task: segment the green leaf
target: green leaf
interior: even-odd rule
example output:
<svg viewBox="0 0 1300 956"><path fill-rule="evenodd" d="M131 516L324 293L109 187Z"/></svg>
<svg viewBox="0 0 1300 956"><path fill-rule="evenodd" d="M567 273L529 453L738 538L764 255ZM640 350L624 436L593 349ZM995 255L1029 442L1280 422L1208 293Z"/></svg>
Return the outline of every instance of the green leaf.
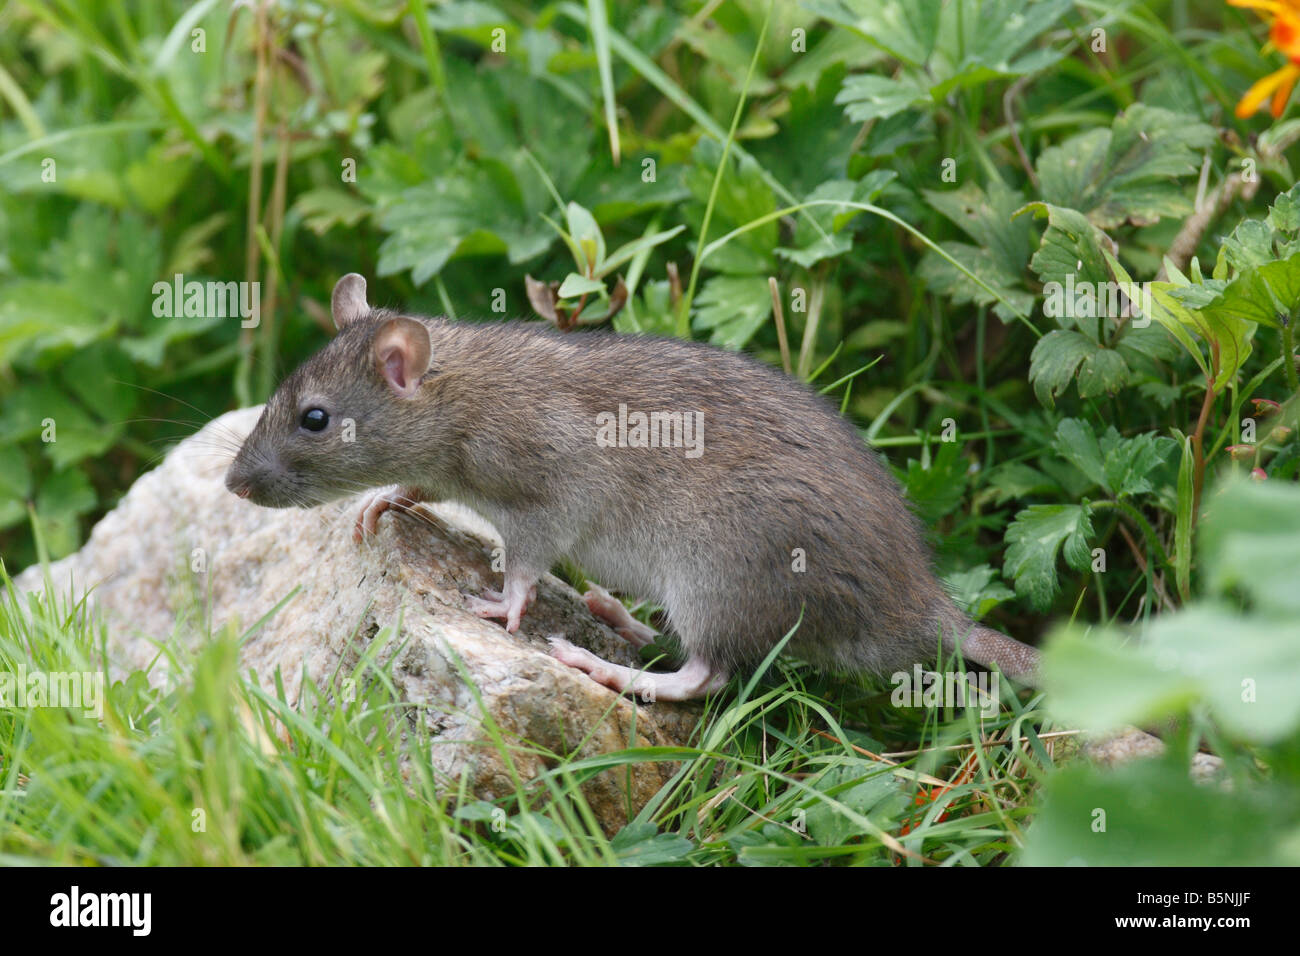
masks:
<svg viewBox="0 0 1300 956"><path fill-rule="evenodd" d="M711 331L710 342L732 350L742 348L768 319L772 305L770 289L766 278L759 276L733 276L719 275L711 278L702 288L695 301L694 329L701 331Z"/></svg>
<svg viewBox="0 0 1300 956"><path fill-rule="evenodd" d="M1076 371L1084 361L1096 355L1100 347L1085 335L1073 330L1058 329L1049 332L1038 341L1031 353L1029 379L1040 402L1048 407L1053 407L1055 396L1062 394L1074 379Z"/></svg>
<svg viewBox="0 0 1300 956"><path fill-rule="evenodd" d="M25 519L27 515L25 504L31 493L32 485L32 478L26 455L18 447L10 445L0 448L0 528L9 527Z"/></svg>
<svg viewBox="0 0 1300 956"><path fill-rule="evenodd" d="M987 193L972 182L948 191L925 190L924 195L927 201L974 240L974 245L952 242L941 243L941 248L968 268L1023 313L1031 311L1034 298L1022 285L1034 240L1031 224L1015 215L1022 205L1022 196L995 178L990 183ZM1001 320L1010 322L1015 313L941 256L928 249L921 261L919 272L933 291L948 296L957 304L991 305Z"/></svg>
<svg viewBox="0 0 1300 956"><path fill-rule="evenodd" d="M604 278L625 263L636 257L642 251L662 244L672 239L686 228L683 224L678 226L630 241L617 249L605 259L602 266L597 272L596 278Z"/></svg>
<svg viewBox="0 0 1300 956"><path fill-rule="evenodd" d="M1123 437L1113 426L1108 426L1098 439L1090 423L1083 420L1066 418L1058 426L1053 448L1108 494L1115 499L1152 492L1151 474L1172 455L1178 444L1171 439L1152 432L1128 438Z"/></svg>
<svg viewBox="0 0 1300 956"><path fill-rule="evenodd" d="M1179 287L1170 282L1149 284L1153 307L1153 319L1169 332L1195 360L1203 375L1208 378L1210 370L1205 356L1189 330L1198 328L1196 319L1192 312L1173 296Z"/></svg>
<svg viewBox="0 0 1300 956"><path fill-rule="evenodd" d="M955 0L944 5L940 15L940 26L929 70L940 81L929 91L936 102L948 96L953 90L983 85L1000 78L1027 74L1043 69L1061 58L1063 51L1053 45L1031 50L1021 56L1016 54L1045 32L1072 6L1071 0Z"/></svg>
<svg viewBox="0 0 1300 956"><path fill-rule="evenodd" d="M47 545L52 556L60 557L77 549L80 543L77 520L79 516L94 509L97 501L94 489L80 470L69 468L52 473L46 478L38 490L35 501L37 516L43 527Z"/></svg>
<svg viewBox="0 0 1300 956"><path fill-rule="evenodd" d="M516 265L545 251L554 240L538 211L526 202L511 168L498 159L480 158L473 166L464 166L403 192L400 199L380 215L380 226L389 234L380 248L376 272L383 277L409 269L417 287L437 275L453 256L504 254Z"/></svg>
<svg viewBox="0 0 1300 956"><path fill-rule="evenodd" d="M1048 610L1058 588L1055 563L1058 551L1062 552L1069 567L1082 571L1089 567L1091 556L1087 541L1093 533L1089 506L1078 504L1033 505L1017 514L1005 537L1010 544L1005 554L1004 575L1014 578L1016 593L1041 613Z"/></svg>
<svg viewBox="0 0 1300 956"><path fill-rule="evenodd" d="M1030 262L1030 267L1045 285L1044 293L1050 305L1054 291L1046 286L1055 283L1062 287L1061 292L1075 291L1074 301L1067 306L1072 315L1097 316L1096 291L1100 285L1111 281L1111 274L1103 253L1104 248L1111 241L1077 210L1034 201L1020 211L1032 210L1036 218L1047 217L1048 225ZM1060 317L1046 312L1052 318Z"/></svg>
<svg viewBox="0 0 1300 956"><path fill-rule="evenodd" d="M892 821L907 805L901 781L890 773L874 772L864 778L860 767L850 765L831 768L815 781L814 786L838 803L877 822ZM840 846L859 832L858 827L837 808L822 800L813 799L805 804L807 833L821 846Z"/></svg>
<svg viewBox="0 0 1300 956"><path fill-rule="evenodd" d="M598 280L588 278L571 272L566 275L557 293L558 297L562 299L573 299L585 295L602 292L605 288L604 283Z"/></svg>
<svg viewBox="0 0 1300 956"><path fill-rule="evenodd" d="M293 206L294 211L303 217L303 224L319 236L340 225L352 229L373 211L371 205L355 194L341 189L326 187L306 191L299 195Z"/></svg>
<svg viewBox="0 0 1300 956"><path fill-rule="evenodd" d="M902 112L912 106L928 102L928 93L922 86L905 76L897 79L873 74L865 74L848 77L834 102L844 105L847 118L854 123L861 123L889 117Z"/></svg>
<svg viewBox="0 0 1300 956"><path fill-rule="evenodd" d="M843 232L848 223L861 214L862 210L831 205L807 206L807 216L800 216L797 222L792 246L776 248L776 254L807 269L820 261L840 255L852 248L852 238ZM875 170L859 181L837 180L822 183L807 196L805 201L831 200L871 203L896 175L893 171Z"/></svg>
<svg viewBox="0 0 1300 956"><path fill-rule="evenodd" d="M928 203L966 233L978 246L987 250L1006 274L1021 278L1035 243L1030 222L1016 215L1023 207L1023 196L995 178L990 181L987 193L974 183L967 183L953 190L924 190L923 194Z"/></svg>
<svg viewBox="0 0 1300 956"><path fill-rule="evenodd" d="M1279 482L1255 482L1241 479L1203 497L1204 520L1199 527L1199 553L1201 562L1207 573L1209 586L1221 591L1236 587L1249 595L1260 608L1294 616L1300 613L1300 570L1300 486Z"/></svg>
<svg viewBox="0 0 1300 956"><path fill-rule="evenodd" d="M753 154L771 174L797 195L803 195L821 183L845 178L858 128L847 121L836 99L848 72L842 63L813 74L814 86L795 85L789 94L789 111L782 118L777 134L754 145ZM864 47L859 38L842 31L835 31L818 46L848 43ZM793 74L806 68L811 51L796 58L800 63L782 75L783 82L798 82Z"/></svg>
<svg viewBox="0 0 1300 956"><path fill-rule="evenodd" d="M621 866L648 866L672 864L683 860L695 847L690 841L676 834L658 832L657 828L652 822L630 823L619 831L610 841L610 849L614 852Z"/></svg>
<svg viewBox="0 0 1300 956"><path fill-rule="evenodd" d="M1008 462L997 466L988 473L987 486L994 491L994 503L1000 505L1013 498L1059 493L1061 488L1058 482L1041 471L1022 462Z"/></svg>
<svg viewBox="0 0 1300 956"><path fill-rule="evenodd" d="M729 161L731 168L725 172L719 185L708 239L713 240L739 227L747 225L776 211L777 205L771 189L763 179L762 172L753 161L733 156ZM775 263L773 251L780 243L778 224L773 220L743 233L713 252L708 260L709 267L725 273L765 276L772 273ZM700 140L692 155L693 161L684 179L695 201L686 205L684 215L698 237L699 231L721 153L719 145L707 137Z"/></svg>
<svg viewBox="0 0 1300 956"><path fill-rule="evenodd" d="M997 572L990 564L982 564L964 571L950 574L943 579L943 583L956 604L973 619L979 620L999 604L1014 597L1014 593L996 578Z"/></svg>
<svg viewBox="0 0 1300 956"><path fill-rule="evenodd" d="M1092 129L1041 153L1037 165L1042 197L1047 204L1078 209L1100 228L1110 228L1126 222L1149 226L1164 216L1181 216L1191 212L1191 202L1175 179L1198 172L1202 152L1215 142L1215 129L1191 117L1137 102L1117 117L1110 130Z"/></svg>
<svg viewBox="0 0 1300 956"><path fill-rule="evenodd" d="M1200 307L1199 311L1208 320L1229 323L1255 323L1277 328L1300 302L1300 252L1284 260L1276 260L1247 268L1233 279L1212 299Z"/></svg>
<svg viewBox="0 0 1300 956"><path fill-rule="evenodd" d="M1115 769L1102 769L1083 763L1052 773L1047 781L1042 812L1030 827L1021 866L1137 866L1186 867L1300 865L1294 842L1278 836L1297 829L1295 794L1287 782L1245 787L1212 786L1194 779L1178 753L1158 760L1139 760ZM1177 908L1155 912L1156 920L1178 913Z"/></svg>
<svg viewBox="0 0 1300 956"><path fill-rule="evenodd" d="M1105 348L1100 348L1084 359L1079 368L1077 378L1079 394L1081 398L1089 398L1117 391L1129 381L1130 371L1122 355L1116 350Z"/></svg>
<svg viewBox="0 0 1300 956"><path fill-rule="evenodd" d="M991 307L1002 322L1010 322L1016 313L992 293L987 291L949 261L928 249L920 262L918 273L933 293L949 297L955 305L971 304ZM958 242L941 242L940 248L968 269L1012 306L1023 314L1028 314L1034 305L1034 295L1020 286L1023 276L1007 271L991 249Z"/></svg>
<svg viewBox="0 0 1300 956"><path fill-rule="evenodd" d="M897 59L912 66L920 66L926 62L934 48L939 26L939 14L944 0L803 0L802 6L815 14L849 29Z"/></svg>
<svg viewBox="0 0 1300 956"><path fill-rule="evenodd" d="M915 459L909 459L902 481L909 500L926 525L933 525L942 517L955 512L965 496L968 480L969 463L961 453L961 442L951 441L932 446L933 454L929 456L928 466Z"/></svg>
<svg viewBox="0 0 1300 956"><path fill-rule="evenodd" d="M1050 641L1043 662L1045 683L1054 712L1066 722L1103 731L1180 714L1196 701L1204 701L1228 734L1262 743L1280 740L1300 726L1300 617L1245 616L1225 606L1201 604L1153 619L1139 644L1125 644L1108 631L1084 637L1074 628Z"/></svg>
<svg viewBox="0 0 1300 956"><path fill-rule="evenodd" d="M568 234L582 251L585 258L583 272L593 274L601 268L605 257L605 243L599 225L589 211L575 202L570 202L566 208L566 221Z"/></svg>

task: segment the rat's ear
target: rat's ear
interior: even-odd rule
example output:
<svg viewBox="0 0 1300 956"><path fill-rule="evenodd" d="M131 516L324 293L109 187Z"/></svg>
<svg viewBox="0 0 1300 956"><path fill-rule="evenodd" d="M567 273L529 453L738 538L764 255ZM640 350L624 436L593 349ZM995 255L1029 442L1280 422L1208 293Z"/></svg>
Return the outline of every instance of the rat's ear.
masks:
<svg viewBox="0 0 1300 956"><path fill-rule="evenodd" d="M422 323L409 317L399 316L388 320L377 330L373 342L373 351L378 372L393 391L401 398L409 398L413 396L423 375L429 368L431 357L431 342L428 328Z"/></svg>
<svg viewBox="0 0 1300 956"><path fill-rule="evenodd" d="M366 301L366 281L360 274L350 273L339 279L333 290L331 302L331 311L336 328L341 330L348 324L366 316L371 310Z"/></svg>

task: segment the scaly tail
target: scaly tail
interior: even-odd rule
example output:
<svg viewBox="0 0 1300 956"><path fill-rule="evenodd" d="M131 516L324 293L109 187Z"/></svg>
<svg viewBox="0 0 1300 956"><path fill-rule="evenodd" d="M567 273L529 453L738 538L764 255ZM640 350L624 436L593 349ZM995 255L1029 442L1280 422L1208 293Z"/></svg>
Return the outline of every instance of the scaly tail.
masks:
<svg viewBox="0 0 1300 956"><path fill-rule="evenodd" d="M957 633L965 632L965 636L957 638L963 658L989 667L996 665L1004 675L1032 685L1037 685L1040 654L1036 649L988 627L968 622Z"/></svg>

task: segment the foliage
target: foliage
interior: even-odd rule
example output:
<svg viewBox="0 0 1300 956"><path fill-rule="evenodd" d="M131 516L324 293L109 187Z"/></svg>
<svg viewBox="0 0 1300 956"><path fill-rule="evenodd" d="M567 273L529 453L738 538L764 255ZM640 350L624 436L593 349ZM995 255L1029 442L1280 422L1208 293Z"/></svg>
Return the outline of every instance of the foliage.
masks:
<svg viewBox="0 0 1300 956"><path fill-rule="evenodd" d="M12 3L0 11L0 551L10 572L37 561L37 527L54 558L68 553L167 444L223 410L263 400L283 373L327 340L329 288L346 271L368 275L374 300L478 322L525 315L585 334L587 325L696 338L747 351L812 383L886 455L932 534L941 576L972 614L1029 641L1071 620L1052 652L1061 717L1098 724L1182 715L1184 730L1166 761L1110 776L1082 768L1049 775L1046 810L1025 859L1058 862L1084 854L1074 812L1141 789L1170 796L1188 827L1216 827L1232 803L1186 781L1189 741L1212 737L1244 802L1274 811L1273 842L1242 837L1213 860L1287 860L1300 731L1282 699L1296 701L1294 553L1281 531L1300 471L1300 383L1293 330L1300 311L1300 191L1293 170L1300 118L1234 115L1234 103L1262 72L1263 21L1212 0L836 0L627 3L340 2L115 4ZM615 842L560 846L515 796L516 838L494 840L491 858L518 861L784 862L888 860L884 832L931 861L989 863L1021 844L1022 802L1011 819L999 798L1020 785L982 763L978 777L936 755L905 762L909 790L857 750L953 743L956 723L887 721L857 700L831 713L785 663L757 711L738 703L716 715L736 750L695 755L694 772ZM211 652L159 712L148 738L184 754L186 731L163 711L194 716L208 679L239 691L256 714L278 712ZM258 324L165 300L176 276L188 281L257 282ZM484 861L461 840L477 809L438 810L430 789L417 834L438 833L440 860ZM221 860L361 861L350 849L282 852L270 835L243 833ZM30 838L6 837L7 852L75 858L82 835L52 834L14 815ZM1260 707L1242 710L1204 667L1234 674L1248 663L1260 673ZM1134 851L1099 850L1098 862L1174 862L1175 831ZM1035 779L1051 758L1028 724L1038 708L1004 713L1007 728L1031 738ZM950 787L903 833L924 772ZM956 811L999 827L997 839L935 828ZM719 803L709 774L721 765L740 776L737 792ZM787 731L779 757L750 746L773 724ZM801 808L822 855L782 824ZM262 769L266 796L309 783ZM850 818L790 780L842 797ZM152 692L131 685L120 705L145 708ZM30 733L11 720L0 753ZM59 624L45 642L60 647L77 628ZM313 727L360 718L320 710ZM170 846L148 861L196 861ZM1199 665L1164 669L1165 653ZM355 839L381 839L364 820Z"/></svg>

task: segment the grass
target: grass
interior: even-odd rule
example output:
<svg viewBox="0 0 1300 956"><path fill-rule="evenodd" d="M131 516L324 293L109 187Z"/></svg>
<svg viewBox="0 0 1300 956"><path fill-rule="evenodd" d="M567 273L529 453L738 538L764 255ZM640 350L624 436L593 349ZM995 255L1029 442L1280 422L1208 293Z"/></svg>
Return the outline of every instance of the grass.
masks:
<svg viewBox="0 0 1300 956"><path fill-rule="evenodd" d="M589 759L555 753L549 772L534 780L515 779L514 791L489 804L466 792L465 780L438 779L426 758L431 746L419 705L402 699L377 653L395 634L388 628L361 650L356 668L320 684L305 679L297 706L287 704L280 673L263 682L239 668L240 633L213 632L191 653L177 640L162 641L157 658L171 675L154 687L143 670L110 684L100 720L77 709L38 706L0 710L0 862L106 865L403 865L818 864L988 864L1005 860L1019 844L1029 799L1049 758L1035 727L1042 715L1013 698L998 717L979 726L975 710L953 714L891 707L888 689L832 681L784 659L743 688L734 683L709 706L687 747L634 748ZM110 638L81 600L51 592L18 594L5 574L6 601L0 604L0 666L7 671L97 671L105 657ZM607 836L581 794L581 781L596 773L664 759L676 763L676 774L618 835ZM507 766L533 744L507 738L488 718L478 745L498 751ZM1021 743L970 746L985 741L1023 738ZM885 751L918 751L886 759Z"/></svg>

